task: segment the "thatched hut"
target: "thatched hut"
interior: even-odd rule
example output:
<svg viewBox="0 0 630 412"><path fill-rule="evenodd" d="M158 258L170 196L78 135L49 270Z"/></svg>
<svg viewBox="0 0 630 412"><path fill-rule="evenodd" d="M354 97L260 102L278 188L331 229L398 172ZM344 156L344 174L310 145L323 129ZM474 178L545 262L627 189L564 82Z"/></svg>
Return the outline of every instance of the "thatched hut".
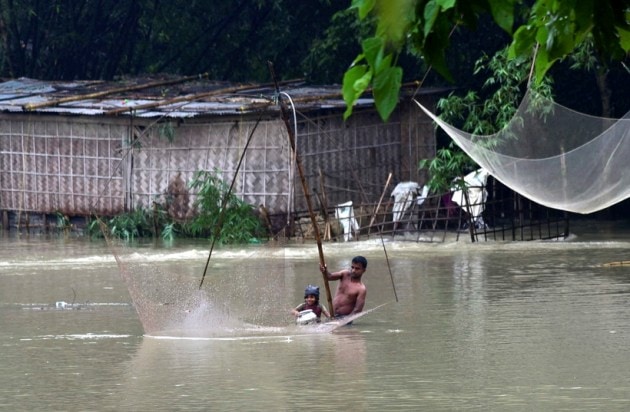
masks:
<svg viewBox="0 0 630 412"><path fill-rule="evenodd" d="M303 190L295 168L286 125L281 117L275 88L269 85L237 85L213 82L196 78L131 79L114 82L59 82L18 79L0 83L0 208L3 212L5 228L11 224L11 216L66 216L113 215L139 208L151 208L155 202L165 205L174 218L185 219L191 215L195 193L190 192L188 184L194 172L200 170L218 170L226 182L231 182L240 163L233 193L256 207L262 205L271 215L282 216L305 209ZM420 159L433 157L435 153L435 131L431 121L406 97L386 124L379 118L370 98L360 99L349 121L343 121L344 104L339 94L339 87L312 87L296 81L280 83L281 95L288 107L297 148L308 186L332 205L350 200L358 204L378 201L389 173L393 174L393 182L404 180L422 180L416 167ZM434 107L437 90L420 90L414 97L428 107Z"/></svg>

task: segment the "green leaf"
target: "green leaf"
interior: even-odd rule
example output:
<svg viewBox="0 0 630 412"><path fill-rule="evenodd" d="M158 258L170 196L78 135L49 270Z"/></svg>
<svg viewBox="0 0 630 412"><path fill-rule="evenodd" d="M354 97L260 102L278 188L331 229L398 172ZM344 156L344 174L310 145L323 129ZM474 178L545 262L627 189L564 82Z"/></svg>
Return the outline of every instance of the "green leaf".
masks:
<svg viewBox="0 0 630 412"><path fill-rule="evenodd" d="M517 57L530 56L532 52L533 48L536 43L535 39L536 35L536 30L530 26L525 25L518 28L514 34L512 43L509 48L508 53L508 58L513 59Z"/></svg>
<svg viewBox="0 0 630 412"><path fill-rule="evenodd" d="M368 72L368 65L356 65L347 70L344 75L343 80L342 92L344 100L346 104L346 110L344 114L344 120L350 116L352 112L352 108L358 98L365 89L359 91L356 87L359 80L363 78Z"/></svg>
<svg viewBox="0 0 630 412"><path fill-rule="evenodd" d="M350 7L351 9L355 8L358 9L359 18L362 20L366 18L368 14L372 11L376 3L376 0L353 0Z"/></svg>
<svg viewBox="0 0 630 412"><path fill-rule="evenodd" d="M401 47L405 40L406 34L411 23L416 21L415 11L417 0L379 0L376 7L378 15L377 33L387 39L388 45L392 45L397 48Z"/></svg>
<svg viewBox="0 0 630 412"><path fill-rule="evenodd" d="M573 19L575 23L575 30L579 32L589 31L593 21L592 18L594 11L594 7L593 1L575 1L575 7L573 11Z"/></svg>
<svg viewBox="0 0 630 412"><path fill-rule="evenodd" d="M384 39L380 37L372 37L363 41L362 44L363 53L367 62L370 67L374 68L378 67L382 58L384 50Z"/></svg>
<svg viewBox="0 0 630 412"><path fill-rule="evenodd" d="M545 49L548 50L552 48L555 40L555 34L552 30L551 33L547 28L543 26L538 28L535 35L535 39L537 43L541 45L541 49Z"/></svg>
<svg viewBox="0 0 630 412"><path fill-rule="evenodd" d="M617 31L619 35L620 39L620 43L622 48L626 53L630 53L630 30L626 30L620 27L617 27Z"/></svg>
<svg viewBox="0 0 630 412"><path fill-rule="evenodd" d="M446 61L445 54L445 49L436 41L430 41L435 37L431 37L426 43L423 49L423 54L426 59L428 63L432 65L433 69L450 82L453 82L454 80L449 70Z"/></svg>
<svg viewBox="0 0 630 412"><path fill-rule="evenodd" d="M400 67L390 67L383 70L374 77L374 88L373 93L377 110L383 121L387 121L398 103L403 72Z"/></svg>
<svg viewBox="0 0 630 412"><path fill-rule="evenodd" d="M367 89L369 85L372 78L372 71L368 70L363 76L355 81L353 85L357 98Z"/></svg>
<svg viewBox="0 0 630 412"><path fill-rule="evenodd" d="M445 11L455 6L456 0L436 0L436 2L440 7L443 10L441 11Z"/></svg>
<svg viewBox="0 0 630 412"><path fill-rule="evenodd" d="M536 55L535 67L536 79L536 84L540 84L546 73L554 62L550 61L546 49L541 47Z"/></svg>
<svg viewBox="0 0 630 412"><path fill-rule="evenodd" d="M342 93L347 104L354 102L356 93L354 87L355 82L360 78L367 72L368 68L366 65L357 65L352 67L346 71L343 78Z"/></svg>
<svg viewBox="0 0 630 412"><path fill-rule="evenodd" d="M386 69L392 66L393 54L388 54L385 58L381 59L376 67L374 67L374 73L377 74Z"/></svg>
<svg viewBox="0 0 630 412"><path fill-rule="evenodd" d="M514 0L488 0L490 7L492 15L495 21L502 29L511 34L512 32L514 21Z"/></svg>
<svg viewBox="0 0 630 412"><path fill-rule="evenodd" d="M556 41L553 48L549 52L550 56L552 56L554 60L561 58L566 55L570 54L575 48L575 38L573 34L566 25L560 30L558 31L556 37Z"/></svg>
<svg viewBox="0 0 630 412"><path fill-rule="evenodd" d="M440 11L440 7L435 0L429 0L425 6L424 11L424 25L423 30L425 39L431 31Z"/></svg>

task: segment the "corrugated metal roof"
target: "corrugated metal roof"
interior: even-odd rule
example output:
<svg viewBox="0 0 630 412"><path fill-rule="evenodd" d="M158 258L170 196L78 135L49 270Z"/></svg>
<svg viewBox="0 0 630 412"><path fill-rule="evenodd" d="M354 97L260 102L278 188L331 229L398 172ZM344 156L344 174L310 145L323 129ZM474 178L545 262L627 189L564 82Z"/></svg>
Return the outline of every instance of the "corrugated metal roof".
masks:
<svg viewBox="0 0 630 412"><path fill-rule="evenodd" d="M138 78L115 82L93 81L45 81L26 78L15 79L0 83L0 112L12 112L47 113L96 116L100 115L115 116L133 116L151 118L163 117L174 118L188 118L208 115L212 116L231 115L263 110L278 111L278 105L273 103L276 96L275 89L268 85L239 85L222 82L215 82L198 78L160 77L162 78ZM309 86L300 81L290 81L281 83L281 91L289 95L298 110L307 111L326 109L336 109L345 110L345 104L340 94L340 86ZM357 106L373 106L372 98L362 98L357 102ZM435 89L422 92L436 93Z"/></svg>

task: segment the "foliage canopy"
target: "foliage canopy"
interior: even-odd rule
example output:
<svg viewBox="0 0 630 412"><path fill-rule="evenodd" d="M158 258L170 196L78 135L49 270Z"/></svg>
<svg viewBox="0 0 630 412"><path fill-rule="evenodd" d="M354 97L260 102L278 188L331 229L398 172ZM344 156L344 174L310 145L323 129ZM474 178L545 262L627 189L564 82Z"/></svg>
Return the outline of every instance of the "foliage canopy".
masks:
<svg viewBox="0 0 630 412"><path fill-rule="evenodd" d="M0 0L0 76L60 80L113 79L120 76L144 75L148 73L194 74L207 73L211 79L235 81L269 81L268 61L274 61L277 72L282 78L304 77L305 66L303 62L317 37L329 24L334 13L346 8L343 2L328 0L298 2L287 0L204 0L200 1L168 0Z"/></svg>
<svg viewBox="0 0 630 412"><path fill-rule="evenodd" d="M595 52L605 60L622 60L630 51L630 7L627 2L615 0L535 0L532 4L523 0L353 0L351 8L356 10L360 20L375 15L377 22L374 34L362 41L362 51L345 74L343 84L344 99L348 105L346 117L351 114L352 106L360 96L371 86L379 113L384 120L388 119L398 100L402 71L397 64L397 59L404 47L411 47L421 55L425 62L447 79L453 80L445 58L452 31L458 26L475 28L481 15L490 14L497 25L512 36L508 54L510 58L520 58L531 55L535 49L535 72L537 81L542 81L549 69L558 61L567 56L591 34Z"/></svg>
<svg viewBox="0 0 630 412"><path fill-rule="evenodd" d="M462 96L451 93L448 97L440 99L437 105L440 110L441 118L450 124L457 125L464 131L481 136L487 136L498 132L514 117L522 97L520 88L522 79L526 78L530 67L529 61L518 58L509 60L507 48L490 57L484 56L476 61L474 75L482 75L485 79L482 89L484 96L472 90ZM478 167L451 139L448 146L439 148L434 159L422 159L418 167L428 169L430 177L428 184L435 193L449 190L455 177L461 176ZM546 77L541 81L530 86L536 91L535 95L541 98L552 98L551 80ZM487 141L487 145L493 145L493 141Z"/></svg>

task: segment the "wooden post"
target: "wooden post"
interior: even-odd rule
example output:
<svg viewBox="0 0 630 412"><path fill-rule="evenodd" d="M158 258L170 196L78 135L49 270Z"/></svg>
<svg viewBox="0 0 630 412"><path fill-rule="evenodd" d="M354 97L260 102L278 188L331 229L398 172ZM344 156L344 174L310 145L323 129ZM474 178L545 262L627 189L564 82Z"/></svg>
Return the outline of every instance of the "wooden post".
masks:
<svg viewBox="0 0 630 412"><path fill-rule="evenodd" d="M391 180L393 174L390 172L388 176L388 178L384 187L383 192L380 198L376 208L374 211L368 227L368 235L375 220L377 216L381 204ZM382 234L382 227L380 231Z"/></svg>
<svg viewBox="0 0 630 412"><path fill-rule="evenodd" d="M258 208L259 210L260 215L268 229L270 236L275 238L275 236L273 232L273 228L272 224L270 220L269 214L267 210L264 205L260 204Z"/></svg>

